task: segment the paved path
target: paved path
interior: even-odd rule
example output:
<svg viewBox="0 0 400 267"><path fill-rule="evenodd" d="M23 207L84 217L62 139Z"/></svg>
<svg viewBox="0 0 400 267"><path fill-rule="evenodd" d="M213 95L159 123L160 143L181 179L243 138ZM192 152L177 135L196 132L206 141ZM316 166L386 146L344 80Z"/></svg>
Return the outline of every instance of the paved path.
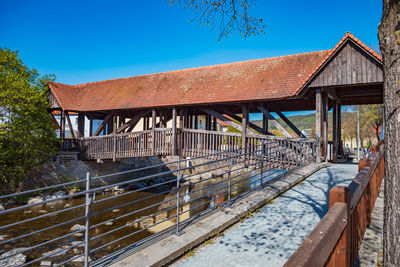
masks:
<svg viewBox="0 0 400 267"><path fill-rule="evenodd" d="M351 164L336 164L317 172L275 200L274 203L263 207L250 218L226 231L224 235L216 240L214 244L208 245L197 250L193 256L178 261L174 266L252 266L282 266L301 243L317 224L327 211L328 207L328 190L336 185L348 185L357 173L357 165Z"/></svg>

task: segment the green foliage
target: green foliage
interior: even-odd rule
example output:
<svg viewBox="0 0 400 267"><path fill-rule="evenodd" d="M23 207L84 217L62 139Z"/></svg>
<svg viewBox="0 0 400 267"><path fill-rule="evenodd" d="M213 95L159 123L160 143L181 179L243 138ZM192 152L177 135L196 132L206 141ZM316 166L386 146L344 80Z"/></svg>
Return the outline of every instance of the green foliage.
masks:
<svg viewBox="0 0 400 267"><path fill-rule="evenodd" d="M359 119L360 127L360 132L361 146L364 146L363 142L366 138L371 140L375 136L378 142L380 140L379 131L380 126L382 126L383 122L383 105L360 105L359 107L360 121ZM343 133L343 137L354 141L357 137L357 106L352 106L351 109L353 112L349 113L345 120L344 119L342 125Z"/></svg>
<svg viewBox="0 0 400 267"><path fill-rule="evenodd" d="M359 106L360 110L360 120L364 121L365 126L365 130L367 135L370 136L372 130L374 132L378 142L380 139L379 132L379 128L382 126L383 122L383 112L384 110L383 105L363 105Z"/></svg>
<svg viewBox="0 0 400 267"><path fill-rule="evenodd" d="M0 48L0 182L1 188L7 187L16 188L22 180L32 168L45 161L54 154L57 138L49 114L46 109L48 109L46 81L54 79L54 75L40 76L35 69L29 69L18 57L17 52L6 49Z"/></svg>

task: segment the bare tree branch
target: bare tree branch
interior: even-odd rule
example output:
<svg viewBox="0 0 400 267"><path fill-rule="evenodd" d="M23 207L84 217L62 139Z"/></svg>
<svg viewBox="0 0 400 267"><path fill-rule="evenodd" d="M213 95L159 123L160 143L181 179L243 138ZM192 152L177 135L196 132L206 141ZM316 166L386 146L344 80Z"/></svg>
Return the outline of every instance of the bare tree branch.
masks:
<svg viewBox="0 0 400 267"><path fill-rule="evenodd" d="M170 5L179 4L186 8L190 9L194 14L194 18L190 21L198 21L202 25L207 25L217 32L218 36L218 41L232 33L237 32L245 38L261 34L265 34L264 30L265 26L262 19L253 17L248 12L249 8L255 5L255 0L166 0Z"/></svg>

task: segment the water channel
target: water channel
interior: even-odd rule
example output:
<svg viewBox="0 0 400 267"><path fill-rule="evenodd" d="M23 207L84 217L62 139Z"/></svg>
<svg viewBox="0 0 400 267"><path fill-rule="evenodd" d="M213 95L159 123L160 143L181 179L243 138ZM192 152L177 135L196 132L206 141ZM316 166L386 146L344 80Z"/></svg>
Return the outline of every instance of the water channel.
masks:
<svg viewBox="0 0 400 267"><path fill-rule="evenodd" d="M90 218L90 226L137 211L133 214L116 220L111 223L99 225L90 230L90 236L93 237L123 226L123 228L90 241L90 248L95 249L114 240L121 239L115 243L97 250L89 255L92 260L96 260L110 253L125 247L174 225L176 221L176 202L176 188L172 187L168 192L137 192L129 193L129 190L112 192L101 192L96 194L96 203L91 205L90 212L94 213L110 209L109 211L101 214L95 215ZM208 180L182 184L181 195L181 209L180 222L224 202L227 198L227 176L219 176ZM85 212L85 206L15 226L0 231L0 236L3 236L3 241L8 240L79 217L84 216ZM80 205L85 203L84 197L56 201L12 212L0 218L0 226L6 225L63 209ZM16 248L27 248L73 232L70 228L77 224L84 225L84 219L78 221L53 228L31 236L0 245L0 254ZM76 244L84 239L84 232L79 234L58 240L24 253L27 257L26 262L39 258L49 253L53 253L60 249ZM232 189L232 197L256 187L260 184L259 172L253 171L246 174L237 175L231 179ZM84 252L84 245L82 244L74 248L63 251L44 260L54 263L59 263ZM263 174L265 181L283 172L278 170L270 170ZM82 258L74 262L69 262L64 266L83 266ZM129 202L134 203L115 209L114 207ZM37 261L30 266L39 266L41 261ZM98 201L112 196L117 197L104 201ZM138 232L126 238L122 237L135 232ZM144 219L140 222L132 223L140 219ZM155 205L147 209L143 208ZM147 218L154 214L158 215Z"/></svg>

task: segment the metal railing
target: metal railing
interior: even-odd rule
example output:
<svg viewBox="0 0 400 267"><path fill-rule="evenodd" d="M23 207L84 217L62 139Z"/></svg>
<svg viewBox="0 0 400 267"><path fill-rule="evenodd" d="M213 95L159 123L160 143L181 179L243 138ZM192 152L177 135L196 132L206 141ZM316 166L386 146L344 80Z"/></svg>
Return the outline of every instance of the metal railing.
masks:
<svg viewBox="0 0 400 267"><path fill-rule="evenodd" d="M333 266L354 266L366 229L371 224L371 217L375 202L379 194L384 176L384 155L383 146L372 149L374 153L370 159L364 159L359 162L359 172L348 186L336 186L330 189L329 194L329 210L317 225L284 265L286 267Z"/></svg>
<svg viewBox="0 0 400 267"><path fill-rule="evenodd" d="M0 263L21 254L28 255L28 260L19 266L37 265L44 260L51 260L54 267L71 264L88 266L99 262L107 255L117 253L127 247L135 247L150 241L163 234L180 234L184 226L192 219L202 215L221 205L229 205L236 197L245 192L263 187L271 177L282 176L294 169L315 162L315 155L304 157L287 153L287 148L281 144L269 145L261 141L257 146L218 152L206 157L189 158L183 159L178 156L170 162L165 162L122 172L94 177L88 174L85 179L59 184L12 194L0 196L0 202L10 203L17 199L40 194L40 198L23 205L6 205L6 209L0 212L0 250L7 252L0 255ZM67 191L54 196L41 197L57 190ZM316 142L310 150L315 151Z"/></svg>

